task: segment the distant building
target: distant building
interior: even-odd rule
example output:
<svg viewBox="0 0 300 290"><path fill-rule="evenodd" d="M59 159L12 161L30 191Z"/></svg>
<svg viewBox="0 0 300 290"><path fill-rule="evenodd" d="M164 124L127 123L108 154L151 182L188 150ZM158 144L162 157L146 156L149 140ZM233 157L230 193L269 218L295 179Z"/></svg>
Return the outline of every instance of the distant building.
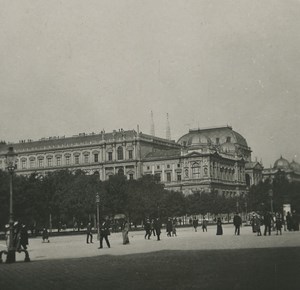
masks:
<svg viewBox="0 0 300 290"><path fill-rule="evenodd" d="M272 180L276 177L276 175L280 173L284 175L290 183L291 182L300 182L300 164L296 162L293 160L291 163L287 160L281 156L278 160L276 160L272 168L270 165L270 168L265 168L262 173L263 175L263 180L269 179Z"/></svg>
<svg viewBox="0 0 300 290"><path fill-rule="evenodd" d="M221 127L191 130L176 142L171 140L156 137L132 130L126 131L120 130L107 133L103 131L99 134L87 134L83 133L72 137L57 137L43 138L38 141L27 141L9 145L14 147L18 157L16 173L24 175L35 173L43 175L47 172L62 169L76 170L80 169L90 174L97 174L101 180L106 180L112 175L117 174L126 175L128 179L136 179L147 174L155 175L163 183L167 189L181 191L187 194L196 191L213 193L226 196L244 195L250 185L258 183L262 176L262 167L260 163L251 161L251 150L244 137L228 126ZM5 170L5 155L7 151L8 145L0 144L0 169Z"/></svg>

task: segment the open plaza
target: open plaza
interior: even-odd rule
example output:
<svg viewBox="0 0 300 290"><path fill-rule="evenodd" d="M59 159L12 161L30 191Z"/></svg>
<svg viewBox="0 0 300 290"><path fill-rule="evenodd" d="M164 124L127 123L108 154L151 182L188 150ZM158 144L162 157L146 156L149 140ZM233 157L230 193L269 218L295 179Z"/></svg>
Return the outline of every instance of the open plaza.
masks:
<svg viewBox="0 0 300 290"><path fill-rule="evenodd" d="M150 240L144 238L144 231L133 231L129 233L130 244L122 245L122 233L112 233L109 237L111 248L107 248L105 242L103 249L98 249L99 243L95 234L92 244L86 244L86 234L57 236L50 237L50 243L43 243L40 237L29 239L29 252L31 263L24 262L24 254L17 254L17 264L0 264L0 289L85 289L89 287L96 287L100 289L267 289L298 289L299 282L300 256L300 232L293 232L283 231L282 235L277 236L275 231L271 236L256 236L252 231L251 227L242 227L240 236L234 236L234 228L232 224L223 225L224 234L216 237L216 225L208 226L208 232L203 232L200 227L196 233L193 227L178 228L176 237L167 237L165 230L162 231L161 241L157 241L153 235ZM1 250L5 249L5 241L0 241Z"/></svg>

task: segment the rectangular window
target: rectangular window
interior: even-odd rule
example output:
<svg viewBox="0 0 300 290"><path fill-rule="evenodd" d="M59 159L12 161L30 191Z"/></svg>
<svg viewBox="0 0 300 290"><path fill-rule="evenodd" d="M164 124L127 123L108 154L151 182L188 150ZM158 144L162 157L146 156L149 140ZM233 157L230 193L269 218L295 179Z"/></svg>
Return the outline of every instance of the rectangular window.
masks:
<svg viewBox="0 0 300 290"><path fill-rule="evenodd" d="M94 154L94 162L98 162L98 159L99 155L98 154Z"/></svg>
<svg viewBox="0 0 300 290"><path fill-rule="evenodd" d="M150 166L147 166L147 170L150 170Z"/></svg>
<svg viewBox="0 0 300 290"><path fill-rule="evenodd" d="M34 160L30 160L30 168L34 168L35 162Z"/></svg>
<svg viewBox="0 0 300 290"><path fill-rule="evenodd" d="M79 156L75 156L74 162L75 164L79 164Z"/></svg>
<svg viewBox="0 0 300 290"><path fill-rule="evenodd" d="M47 166L50 167L52 166L52 158L48 158L47 161Z"/></svg>
<svg viewBox="0 0 300 290"><path fill-rule="evenodd" d="M89 161L89 156L88 155L84 155L84 163L88 163Z"/></svg>
<svg viewBox="0 0 300 290"><path fill-rule="evenodd" d="M227 137L226 140L226 142L231 142L231 137Z"/></svg>
<svg viewBox="0 0 300 290"><path fill-rule="evenodd" d="M70 156L66 156L66 165L70 165Z"/></svg>
<svg viewBox="0 0 300 290"><path fill-rule="evenodd" d="M168 163L167 168L170 168L170 165Z"/></svg>
<svg viewBox="0 0 300 290"><path fill-rule="evenodd" d="M56 165L59 166L61 165L61 157L57 157L56 161Z"/></svg>
<svg viewBox="0 0 300 290"><path fill-rule="evenodd" d="M108 160L111 161L112 161L112 152L108 152Z"/></svg>
<svg viewBox="0 0 300 290"><path fill-rule="evenodd" d="M43 167L43 161L44 160L40 159L38 161L38 167L41 167L39 168Z"/></svg>
<svg viewBox="0 0 300 290"><path fill-rule="evenodd" d="M157 169L160 169L160 167L161 166L157 165Z"/></svg>
<svg viewBox="0 0 300 290"><path fill-rule="evenodd" d="M24 160L22 160L22 169L25 169L26 167L26 161Z"/></svg>
<svg viewBox="0 0 300 290"><path fill-rule="evenodd" d="M180 168L180 164L177 164L177 167Z"/></svg>
<svg viewBox="0 0 300 290"><path fill-rule="evenodd" d="M171 173L168 172L167 175L167 181L170 182L171 182Z"/></svg>
<svg viewBox="0 0 300 290"><path fill-rule="evenodd" d="M181 174L177 174L177 181L181 181Z"/></svg>
<svg viewBox="0 0 300 290"><path fill-rule="evenodd" d="M129 155L129 159L133 159L133 150L129 150L128 153Z"/></svg>
<svg viewBox="0 0 300 290"><path fill-rule="evenodd" d="M132 180L133 180L133 174L129 174L129 179Z"/></svg>
<svg viewBox="0 0 300 290"><path fill-rule="evenodd" d="M160 173L156 173L155 176L157 181L161 181L161 174Z"/></svg>

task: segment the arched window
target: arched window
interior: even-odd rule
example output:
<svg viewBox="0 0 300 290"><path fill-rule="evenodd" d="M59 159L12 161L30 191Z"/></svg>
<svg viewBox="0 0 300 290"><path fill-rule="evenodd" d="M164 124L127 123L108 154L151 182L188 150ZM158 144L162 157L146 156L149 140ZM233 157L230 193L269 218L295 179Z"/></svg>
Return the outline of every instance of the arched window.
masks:
<svg viewBox="0 0 300 290"><path fill-rule="evenodd" d="M123 158L123 147L119 146L117 149L117 152L118 160L123 160L124 156Z"/></svg>
<svg viewBox="0 0 300 290"><path fill-rule="evenodd" d="M120 168L118 171L118 175L121 176L125 175L124 174L124 172L123 168Z"/></svg>
<svg viewBox="0 0 300 290"><path fill-rule="evenodd" d="M195 162L192 166L192 177L195 179L199 179L200 177L200 167L199 163Z"/></svg>

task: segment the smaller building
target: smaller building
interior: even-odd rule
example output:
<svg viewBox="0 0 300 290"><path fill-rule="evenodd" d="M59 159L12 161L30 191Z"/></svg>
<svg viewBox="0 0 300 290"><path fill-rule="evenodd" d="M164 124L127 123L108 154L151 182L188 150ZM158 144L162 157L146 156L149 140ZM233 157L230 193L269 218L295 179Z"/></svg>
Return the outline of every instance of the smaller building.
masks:
<svg viewBox="0 0 300 290"><path fill-rule="evenodd" d="M263 182L267 179L273 180L278 174L279 173L283 173L289 182L300 182L300 164L296 162L293 160L291 163L286 159L281 156L278 160L276 160L273 167L267 168L264 169L262 175L263 173Z"/></svg>

